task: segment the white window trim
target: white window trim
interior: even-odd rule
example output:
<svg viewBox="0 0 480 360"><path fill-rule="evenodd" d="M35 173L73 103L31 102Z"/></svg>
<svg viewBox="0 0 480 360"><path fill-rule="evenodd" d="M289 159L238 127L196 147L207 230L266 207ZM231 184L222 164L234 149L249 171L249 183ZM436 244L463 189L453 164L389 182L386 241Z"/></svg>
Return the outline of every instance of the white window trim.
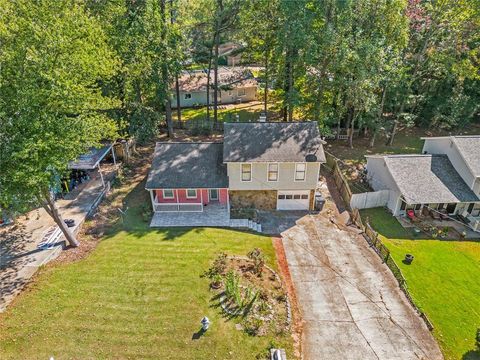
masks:
<svg viewBox="0 0 480 360"><path fill-rule="evenodd" d="M267 163L267 181L270 182L277 182L279 181L280 165L278 162L274 163L273 162L271 163ZM270 165L274 165L275 163L277 166L277 179L275 180L270 180L269 177L270 169Z"/></svg>
<svg viewBox="0 0 480 360"><path fill-rule="evenodd" d="M198 196L197 189L186 189L186 198L189 199L197 199ZM191 190L195 191L195 196L189 196L188 191L190 190L191 192Z"/></svg>
<svg viewBox="0 0 480 360"><path fill-rule="evenodd" d="M240 181L243 182L252 182L253 178L253 167L252 163L240 163ZM243 176L242 166L244 165L250 165L250 180L243 180Z"/></svg>
<svg viewBox="0 0 480 360"><path fill-rule="evenodd" d="M305 162L298 162L300 163L295 163L294 180L294 182L305 182L307 178L307 163ZM297 180L296 173L297 175L297 167L299 164L303 164L305 165L304 178L303 180Z"/></svg>
<svg viewBox="0 0 480 360"><path fill-rule="evenodd" d="M246 95L246 89L244 88L237 88L237 96L240 97L245 97ZM243 90L244 93L242 94L239 93L240 90Z"/></svg>
<svg viewBox="0 0 480 360"><path fill-rule="evenodd" d="M163 189L162 191L163 199L175 199L175 193L173 189ZM165 195L165 191L172 191L172 196L167 196Z"/></svg>

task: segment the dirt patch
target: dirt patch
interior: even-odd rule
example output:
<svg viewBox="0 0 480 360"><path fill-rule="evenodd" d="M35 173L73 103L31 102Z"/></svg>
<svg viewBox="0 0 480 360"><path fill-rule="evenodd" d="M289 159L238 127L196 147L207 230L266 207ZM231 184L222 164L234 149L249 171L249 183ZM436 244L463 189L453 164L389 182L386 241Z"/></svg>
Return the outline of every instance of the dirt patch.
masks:
<svg viewBox="0 0 480 360"><path fill-rule="evenodd" d="M296 358L300 358L302 353L301 344L302 344L303 324L302 316L298 306L298 303L295 289L288 266L285 252L281 238L277 237L272 237L272 242L275 250L279 272L286 289L290 301L292 316L292 323L291 325L292 337L294 341L294 349Z"/></svg>

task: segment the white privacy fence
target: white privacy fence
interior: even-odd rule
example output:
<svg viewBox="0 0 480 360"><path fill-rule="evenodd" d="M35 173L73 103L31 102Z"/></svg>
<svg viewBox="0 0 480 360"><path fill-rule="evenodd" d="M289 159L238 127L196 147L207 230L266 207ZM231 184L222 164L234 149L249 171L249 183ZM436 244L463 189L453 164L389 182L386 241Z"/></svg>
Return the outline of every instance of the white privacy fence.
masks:
<svg viewBox="0 0 480 360"><path fill-rule="evenodd" d="M358 194L352 194L350 201L350 207L353 209L362 209L378 207L386 206L388 202L389 198L389 190L380 190L380 191L360 193Z"/></svg>

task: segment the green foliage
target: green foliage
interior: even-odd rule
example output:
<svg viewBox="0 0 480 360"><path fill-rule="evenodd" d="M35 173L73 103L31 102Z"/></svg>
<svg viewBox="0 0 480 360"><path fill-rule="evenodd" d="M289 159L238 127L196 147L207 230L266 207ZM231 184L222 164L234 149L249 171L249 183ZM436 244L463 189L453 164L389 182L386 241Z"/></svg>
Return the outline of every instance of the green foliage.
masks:
<svg viewBox="0 0 480 360"><path fill-rule="evenodd" d="M63 0L53 2L44 0L36 1L21 0L13 2L2 0L0 4L0 41L2 48L0 55L0 181L0 203L21 208L30 203L37 203L47 196L49 189L55 187L59 177L66 171L68 162L106 139L114 139L116 135L116 125L107 112L118 104L117 100L102 93L101 84L114 76L119 67L119 61L108 44L107 37L97 20L85 8L82 2Z"/></svg>
<svg viewBox="0 0 480 360"><path fill-rule="evenodd" d="M211 267L206 271L205 275L210 278L213 279L215 276L224 274L226 270L227 266L227 254L225 253L222 253L218 254L213 263Z"/></svg>

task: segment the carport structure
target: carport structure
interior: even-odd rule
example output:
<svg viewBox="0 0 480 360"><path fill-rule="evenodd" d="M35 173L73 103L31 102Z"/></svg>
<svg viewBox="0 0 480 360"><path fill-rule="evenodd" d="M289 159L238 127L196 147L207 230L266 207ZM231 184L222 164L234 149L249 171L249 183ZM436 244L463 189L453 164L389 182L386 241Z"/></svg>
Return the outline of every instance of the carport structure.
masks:
<svg viewBox="0 0 480 360"><path fill-rule="evenodd" d="M113 145L115 144L111 143L97 148L92 148L86 153L79 156L78 159L69 163L68 168L72 170L91 170L98 169L101 178L102 184L105 189L105 185L106 186L100 165L101 161L111 152L113 161L116 168L116 159L114 150Z"/></svg>

